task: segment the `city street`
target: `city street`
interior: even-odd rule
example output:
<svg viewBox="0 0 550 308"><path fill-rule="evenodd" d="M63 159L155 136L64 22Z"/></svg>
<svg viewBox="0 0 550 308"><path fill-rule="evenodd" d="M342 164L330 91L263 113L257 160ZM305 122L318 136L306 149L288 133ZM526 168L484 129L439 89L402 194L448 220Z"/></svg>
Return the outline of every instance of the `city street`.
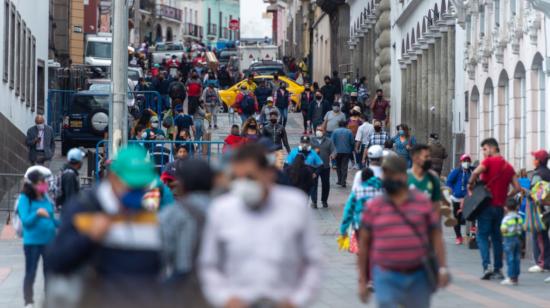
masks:
<svg viewBox="0 0 550 308"><path fill-rule="evenodd" d="M549 274L535 274L527 273L527 268L533 263L529 260L522 260L522 266L519 287L505 287L500 285L498 281L481 281L479 277L481 273L479 250L469 250L464 246L455 246L452 230L447 228L445 232L445 237L448 259L453 278L452 284L446 289L437 293L433 300L433 307L467 307L471 306L492 307L547 307L550 300L549 285L542 283ZM335 172L332 172L332 186L328 209L311 210L315 219L324 254L324 268L321 287L313 307L363 307L356 296L357 276L355 269L355 256L348 253L338 251L336 242L337 232L343 204L350 190L335 185ZM24 260L21 240L12 238L3 238L0 242L0 307L12 308L23 307L22 285L24 270ZM288 130L291 145L296 145L302 132L300 128L301 114L292 114L289 119ZM221 127L213 133L213 140L221 140L229 130L228 114L222 114L220 117ZM38 274L35 288L38 301L43 298L42 288L43 284L42 274ZM57 157L51 168L59 168L63 161L61 157ZM353 174L349 174L348 184ZM372 303L367 307L375 307Z"/></svg>

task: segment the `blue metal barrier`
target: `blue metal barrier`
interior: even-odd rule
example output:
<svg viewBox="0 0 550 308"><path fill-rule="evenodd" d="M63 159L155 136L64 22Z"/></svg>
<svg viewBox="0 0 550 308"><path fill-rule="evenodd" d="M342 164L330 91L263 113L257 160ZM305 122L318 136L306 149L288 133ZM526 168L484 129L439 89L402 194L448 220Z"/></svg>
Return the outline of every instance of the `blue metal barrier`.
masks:
<svg viewBox="0 0 550 308"><path fill-rule="evenodd" d="M161 140L129 140L127 144L140 145L147 149L148 154L154 162L158 169L162 170L166 164L170 163L174 158L176 153L175 148L179 145L188 145L189 155L192 157L199 155L211 163L213 159L221 159L224 142L222 141L183 141ZM109 155L107 146L109 140L102 140L97 143L95 151L95 179L99 180L104 170L105 164L109 159ZM162 148L166 148L166 145L169 145L169 159L165 162L163 154L161 162L155 161L155 157L151 157L155 152L152 150L158 145L162 145ZM205 145L206 145L206 151L202 151ZM99 152L101 148L103 148L103 152ZM103 158L99 156L103 154Z"/></svg>

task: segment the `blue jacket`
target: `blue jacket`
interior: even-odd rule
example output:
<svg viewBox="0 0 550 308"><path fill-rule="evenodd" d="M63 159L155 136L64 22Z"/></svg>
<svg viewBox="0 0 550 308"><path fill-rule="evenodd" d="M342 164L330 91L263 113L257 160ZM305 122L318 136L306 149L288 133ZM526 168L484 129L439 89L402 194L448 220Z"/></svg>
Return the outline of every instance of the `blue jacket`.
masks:
<svg viewBox="0 0 550 308"><path fill-rule="evenodd" d="M450 173L447 178L446 185L452 189L452 195L456 198L464 198L467 193L467 184L471 175L471 171L469 170L466 171L462 168L455 168Z"/></svg>
<svg viewBox="0 0 550 308"><path fill-rule="evenodd" d="M323 161L322 160L316 152L312 149L313 150L310 150L306 158L305 163L305 164L314 168L317 168L323 165ZM300 151L298 147L293 149L292 149L287 158L286 163L286 164L291 165Z"/></svg>
<svg viewBox="0 0 550 308"><path fill-rule="evenodd" d="M44 198L40 200L30 200L28 196L24 194L20 194L18 201L18 212L23 228L23 244L28 245L44 245L50 243L55 237L56 233L56 229L59 223L54 214L54 207L49 198ZM37 210L41 208L45 209L49 214L49 218L38 216L37 214Z"/></svg>
<svg viewBox="0 0 550 308"><path fill-rule="evenodd" d="M340 226L340 235L346 235L351 224L355 230L359 229L361 222L364 205L371 199L382 193L382 182L380 178L376 177L371 177L369 180L362 182L360 187L354 190L352 190L345 205Z"/></svg>
<svg viewBox="0 0 550 308"><path fill-rule="evenodd" d="M332 132L331 138L334 144L336 149L336 153L342 153L349 154L353 152L355 143L353 135L350 129L341 127L336 129Z"/></svg>

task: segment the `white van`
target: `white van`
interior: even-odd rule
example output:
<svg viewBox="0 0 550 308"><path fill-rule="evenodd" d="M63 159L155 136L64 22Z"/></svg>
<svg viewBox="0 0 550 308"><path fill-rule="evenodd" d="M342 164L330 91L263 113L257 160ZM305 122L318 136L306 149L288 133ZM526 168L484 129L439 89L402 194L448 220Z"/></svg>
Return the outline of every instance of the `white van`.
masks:
<svg viewBox="0 0 550 308"><path fill-rule="evenodd" d="M89 66L96 67L110 67L112 60L112 33L99 33L96 35L90 35L86 36L85 55L85 64Z"/></svg>

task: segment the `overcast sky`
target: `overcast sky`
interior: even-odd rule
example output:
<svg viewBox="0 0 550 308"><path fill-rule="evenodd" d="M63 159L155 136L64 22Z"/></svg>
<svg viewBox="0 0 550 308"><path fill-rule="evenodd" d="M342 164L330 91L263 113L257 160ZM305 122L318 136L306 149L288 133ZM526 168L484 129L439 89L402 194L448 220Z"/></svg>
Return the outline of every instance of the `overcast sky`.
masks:
<svg viewBox="0 0 550 308"><path fill-rule="evenodd" d="M271 37L272 32L271 29L271 20L265 19L262 18L262 13L265 12L267 5L261 0L240 0L241 20L241 36L244 38L262 38L266 36Z"/></svg>

